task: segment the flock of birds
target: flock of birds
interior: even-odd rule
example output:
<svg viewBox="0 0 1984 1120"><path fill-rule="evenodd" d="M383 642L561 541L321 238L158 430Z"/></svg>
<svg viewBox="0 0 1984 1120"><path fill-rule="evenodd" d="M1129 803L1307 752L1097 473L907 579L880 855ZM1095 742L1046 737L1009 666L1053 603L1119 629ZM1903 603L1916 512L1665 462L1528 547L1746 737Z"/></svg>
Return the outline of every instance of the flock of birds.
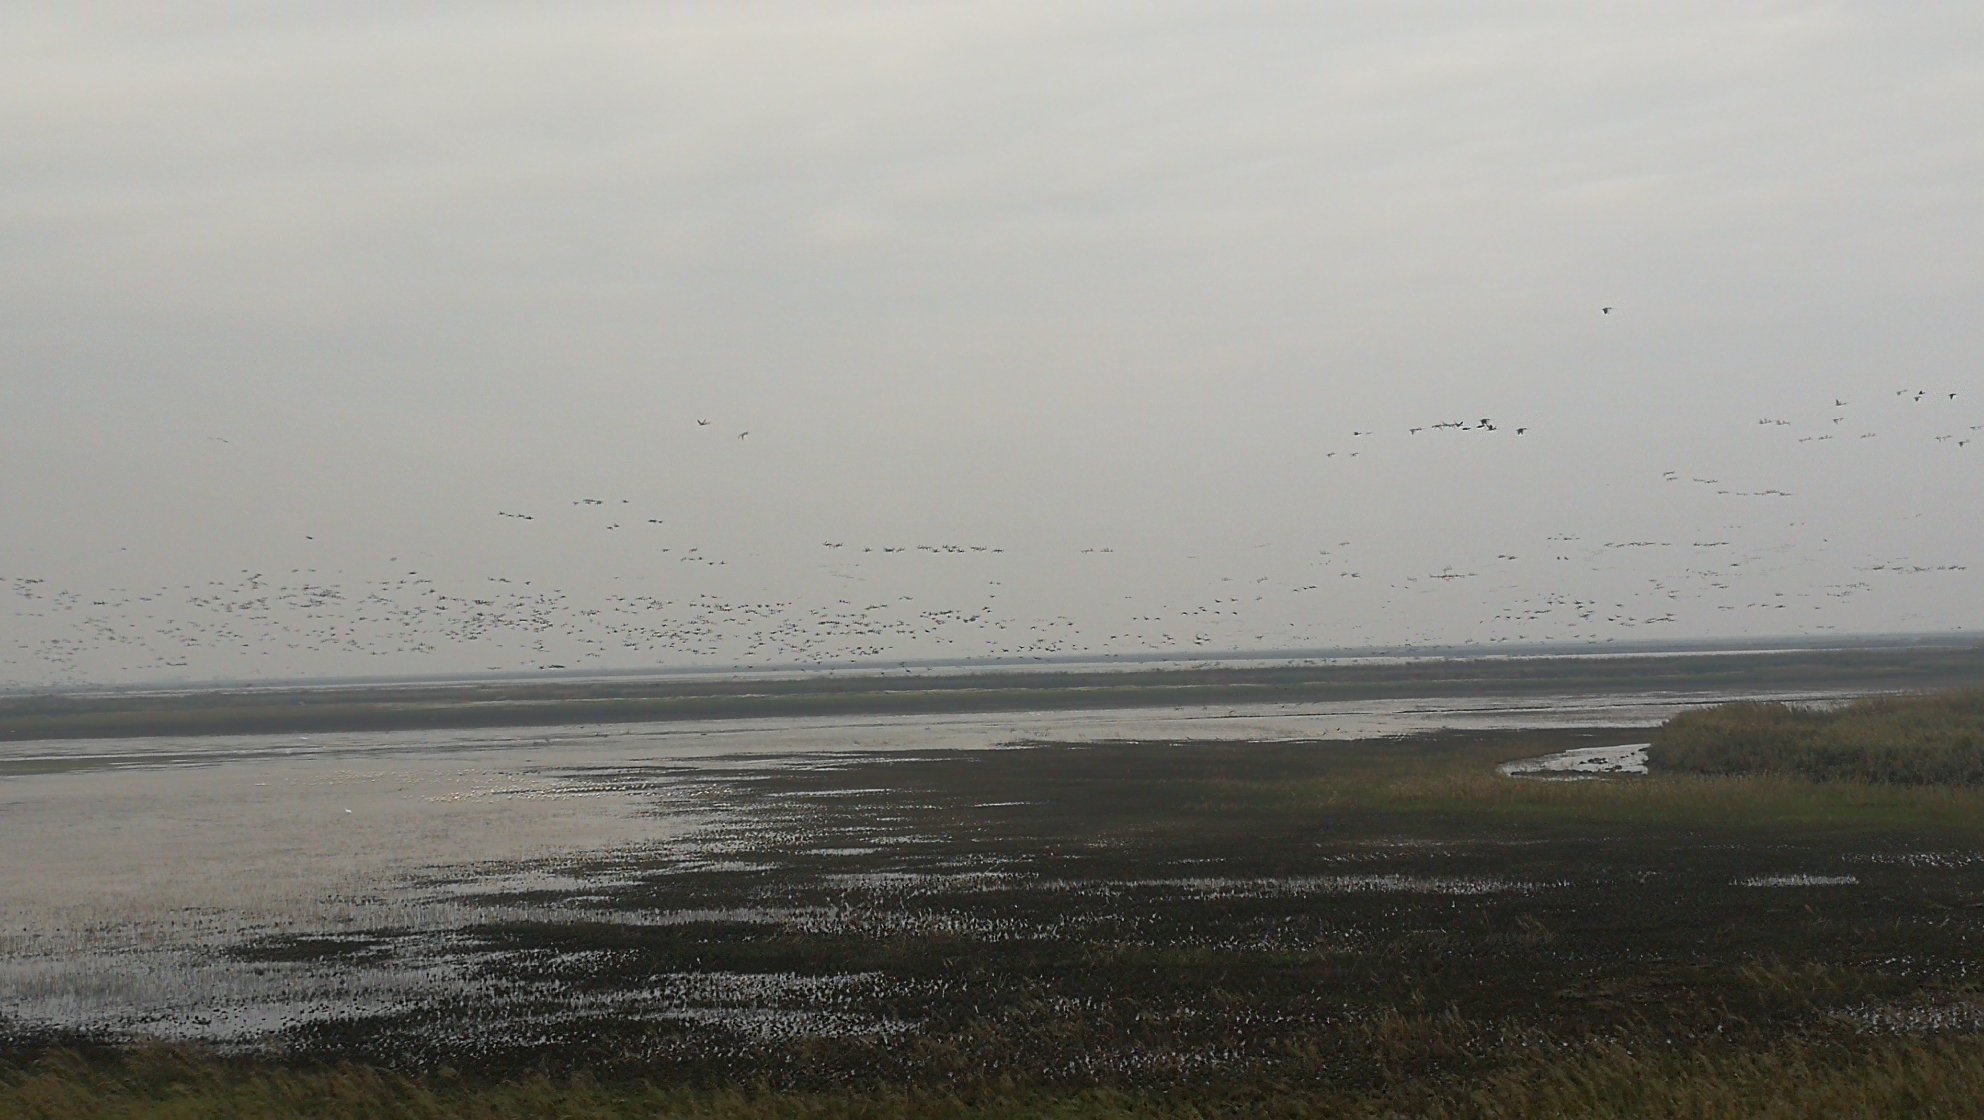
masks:
<svg viewBox="0 0 1984 1120"><path fill-rule="evenodd" d="M1853 578L1793 591L1775 590L1797 544L1740 550L1726 540L1586 542L1565 534L1550 542L1558 590L1537 593L1523 577L1521 555L1501 552L1472 565L1386 578L1366 569L1347 540L1259 576L1211 576L1195 595L1118 594L1097 613L1115 620L1031 615L1002 606L1004 550L983 545L864 546L852 555L868 571L895 553L973 566L977 591L968 605L928 603L911 594L876 594L824 603L700 592L667 596L631 590L587 598L535 580L495 576L464 582L409 569L396 577L355 580L301 568L275 577L250 571L207 583L80 593L30 576L5 579L19 625L44 631L0 660L10 668L35 663L44 679L81 682L111 663L128 674L196 676L219 660L255 677L254 661L281 666L331 657L361 676L374 658L401 672L435 655L474 651L487 671L710 663L751 665L876 663L903 656L1017 660L1103 654L1214 654L1237 648L1315 648L1314 612L1301 606L1340 579L1347 595L1404 611L1412 596L1449 595L1470 584L1490 635L1479 644L1551 640L1601 643L1677 622L1683 604L1708 602L1716 612L1804 612L1875 590L1877 581L1966 570L1962 565L1885 560L1861 566ZM1349 621L1333 645L1354 645L1373 627ZM1109 564L1121 551L1105 547L1076 553ZM1631 554L1661 555L1661 563L1634 565Z"/></svg>
<svg viewBox="0 0 1984 1120"><path fill-rule="evenodd" d="M1172 580L1163 591L1138 590L1135 551L1112 544L1069 549L1064 559L982 542L820 541L819 575L869 589L829 599L798 586L782 596L744 593L750 563L674 539L670 520L628 498L579 497L562 517L541 509L495 509L494 517L564 537L581 529L653 532L650 557L712 570L700 578L653 568L615 580L627 589L601 595L511 573L459 578L399 566L390 576L297 566L275 576L251 570L199 583L93 590L61 587L38 575L0 575L15 611L0 646L0 687L40 687L124 678L290 676L298 665L338 666L337 676L419 671L507 671L710 664L907 664L910 659L1049 659L1096 655L1192 655L1246 649L1612 641L1714 614L1737 613L1761 633L1826 631L1830 607L1874 592L1891 580L1964 572L1963 564L1885 556L1854 565L1840 578L1814 578L1808 541L1739 546L1754 526L1737 519L1702 539L1584 540L1572 532L1418 573L1348 540L1302 552L1265 543L1253 571L1201 567L1197 582ZM1802 447L1880 437L1846 398L1835 397L1816 421L1763 416L1756 426ZM1029 596L1013 590L1043 563L1117 566L1073 575L1097 590L1075 614L1020 606ZM1931 445L1965 450L1984 425L1960 423L1960 391L1905 388L1890 403L1933 416ZM1414 620L1438 614L1412 609L1420 595L1474 611L1480 630L1473 642L1454 643ZM1402 438L1448 435L1528 437L1533 428L1482 416L1405 426ZM1792 490L1725 483L1719 476L1674 468L1658 479L1728 497L1783 500ZM911 563L956 565L940 577ZM1380 433L1359 427L1349 437L1362 442Z"/></svg>

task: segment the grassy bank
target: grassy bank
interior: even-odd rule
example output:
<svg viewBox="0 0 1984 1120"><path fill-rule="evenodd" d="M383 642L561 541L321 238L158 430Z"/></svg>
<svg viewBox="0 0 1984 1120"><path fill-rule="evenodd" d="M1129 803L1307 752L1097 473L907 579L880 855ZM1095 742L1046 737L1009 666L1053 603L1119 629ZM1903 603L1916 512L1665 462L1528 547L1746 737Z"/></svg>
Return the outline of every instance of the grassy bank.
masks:
<svg viewBox="0 0 1984 1120"><path fill-rule="evenodd" d="M1904 785L1984 786L1984 689L1962 689L1921 695L1876 697L1825 710L1770 703L1735 703L1684 714L1658 729L1649 752L1649 764L1664 772L1727 775L1793 776L1820 782L1850 782Z"/></svg>

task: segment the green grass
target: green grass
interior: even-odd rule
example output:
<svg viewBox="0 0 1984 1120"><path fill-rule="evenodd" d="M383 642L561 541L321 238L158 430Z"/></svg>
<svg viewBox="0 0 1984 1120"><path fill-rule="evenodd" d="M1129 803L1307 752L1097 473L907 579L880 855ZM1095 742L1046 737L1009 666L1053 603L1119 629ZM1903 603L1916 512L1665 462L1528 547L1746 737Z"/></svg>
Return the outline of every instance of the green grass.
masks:
<svg viewBox="0 0 1984 1120"><path fill-rule="evenodd" d="M249 1117L390 1120L679 1117L688 1120L971 1120L1259 1117L1426 1118L1430 1120L1537 1120L1669 1117L1697 1120L1851 1117L1984 1118L1984 1039L1965 1037L1887 1040L1852 1046L1791 1044L1766 1048L1713 1050L1601 1045L1573 1054L1523 1051L1492 1073L1474 1080L1400 1084L1391 1090L1353 1095L1296 1083L1215 1092L1150 1094L1093 1090L1057 1093L998 1087L965 1093L880 1089L801 1093L764 1090L690 1090L535 1075L497 1082L476 1082L449 1076L405 1077L360 1067L291 1070L264 1064L220 1061L187 1050L149 1049L101 1060L60 1052L0 1073L0 1116L56 1120L169 1120Z"/></svg>
<svg viewBox="0 0 1984 1120"><path fill-rule="evenodd" d="M1592 1056L1515 1068L1497 1075L1458 1101L1430 1101L1420 1116L1520 1120L1531 1118L1610 1118L1681 1117L1702 1120L1814 1117L1984 1117L1984 1042L1967 1039L1884 1042L1860 1048L1785 1046L1758 1051L1635 1054L1626 1048L1609 1048Z"/></svg>
<svg viewBox="0 0 1984 1120"><path fill-rule="evenodd" d="M1836 825L1869 828L1943 829L1984 832L1984 790L1941 788L1899 788L1868 783L1822 782L1773 775L1712 777L1680 776L1597 782L1533 782L1469 773L1405 780L1363 794L1372 802L1421 812L1484 813L1518 820L1732 826Z"/></svg>
<svg viewBox="0 0 1984 1120"><path fill-rule="evenodd" d="M1648 755L1651 766L1670 773L1793 776L1816 780L1908 785L1984 786L1984 689L1963 689L1921 695L1874 697L1832 709L1812 709L1774 703L1729 703L1677 716L1658 730Z"/></svg>
<svg viewBox="0 0 1984 1120"><path fill-rule="evenodd" d="M1656 772L1646 776L1589 781L1545 781L1510 779L1494 771L1495 764L1537 751L1519 743L1434 751L1414 760L1402 749L1363 768L1319 778L1271 783L1211 783L1208 805L1224 802L1236 807L1264 799L1287 805L1309 805L1432 816L1451 815L1517 824L1601 824L1724 828L1738 827L1827 826L1968 834L1984 833L1984 785L1915 785L1857 780L1818 780L1795 773L1719 774Z"/></svg>

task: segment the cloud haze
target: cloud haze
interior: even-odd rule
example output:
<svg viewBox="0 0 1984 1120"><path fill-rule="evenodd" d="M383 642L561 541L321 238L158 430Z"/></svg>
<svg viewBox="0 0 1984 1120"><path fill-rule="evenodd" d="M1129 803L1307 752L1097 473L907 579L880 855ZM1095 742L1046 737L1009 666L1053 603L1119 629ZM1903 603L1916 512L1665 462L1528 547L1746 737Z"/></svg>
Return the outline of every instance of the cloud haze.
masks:
<svg viewBox="0 0 1984 1120"><path fill-rule="evenodd" d="M497 5L14 5L0 25L0 582L0 683L600 666L1967 629L1984 624L1979 276L1984 254L1984 12L1957 5L1771 4L1233 5L1186 3ZM440 624L433 596L484 604L481 625Z"/></svg>

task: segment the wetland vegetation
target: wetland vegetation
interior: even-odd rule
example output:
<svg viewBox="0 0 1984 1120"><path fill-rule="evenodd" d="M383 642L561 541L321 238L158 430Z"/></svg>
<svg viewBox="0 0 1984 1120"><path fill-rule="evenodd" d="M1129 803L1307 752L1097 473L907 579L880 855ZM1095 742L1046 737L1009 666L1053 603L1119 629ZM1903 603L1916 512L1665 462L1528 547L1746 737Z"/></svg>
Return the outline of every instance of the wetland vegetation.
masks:
<svg viewBox="0 0 1984 1120"><path fill-rule="evenodd" d="M1818 781L1977 786L1984 783L1984 689L1959 689L1925 694L1874 696L1841 706L1818 707L1752 702L1727 704L1679 715L1662 726L1649 751L1649 762L1665 770L1713 774L1793 775Z"/></svg>
<svg viewBox="0 0 1984 1120"><path fill-rule="evenodd" d="M438 1120L455 1116L497 1120L563 1116L607 1120L679 1117L685 1120L974 1120L1260 1117L1328 1117L1346 1120L1641 1120L1651 1117L1727 1120L1901 1116L1956 1120L1984 1115L1984 1046L1969 1038L1872 1040L1853 1046L1786 1045L1757 1050L1635 1052L1629 1045L1597 1046L1579 1055L1527 1052L1465 1092L1439 1083L1402 1084L1363 1094L1282 1083L1219 1095L1100 1089L1058 1092L1012 1087L957 1091L908 1088L794 1092L757 1087L714 1090L534 1073L496 1083L446 1075L412 1076L356 1066L294 1068L218 1060L182 1049L148 1049L121 1055L57 1054L0 1071L0 1114L46 1120L97 1117L162 1120L196 1117L310 1117L325 1120Z"/></svg>
<svg viewBox="0 0 1984 1120"><path fill-rule="evenodd" d="M1250 1115L1506 1117L1984 1115L1984 787L1817 780L1786 772L1546 782L1505 779L1494 768L1514 758L1644 738L1630 730L1453 733L1361 742L1037 744L890 757L842 755L706 778L695 794L717 820L692 853L610 858L571 873L582 888L522 884L486 895L491 915L440 940L416 931L260 937L228 950L235 967L271 971L446 962L459 981L397 1003L296 1020L247 1045L212 1051L149 1049L85 1031L14 1031L0 1109L11 1115L648 1116L740 1117Z"/></svg>

